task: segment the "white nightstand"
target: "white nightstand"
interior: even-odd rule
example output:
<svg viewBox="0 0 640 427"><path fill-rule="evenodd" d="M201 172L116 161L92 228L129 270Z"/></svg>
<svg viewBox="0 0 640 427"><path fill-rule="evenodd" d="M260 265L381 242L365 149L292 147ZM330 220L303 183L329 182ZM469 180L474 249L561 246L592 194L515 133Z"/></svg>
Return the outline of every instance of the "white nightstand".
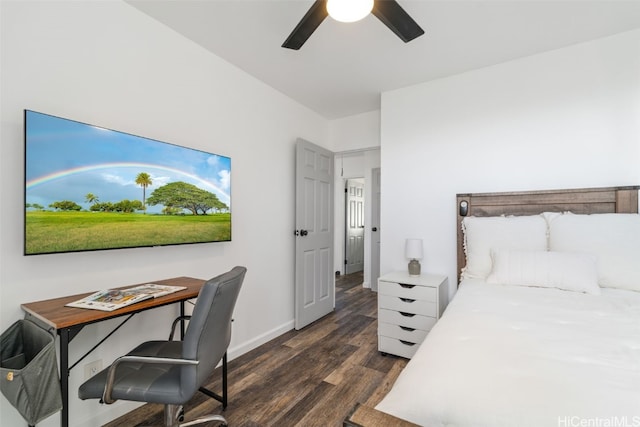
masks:
<svg viewBox="0 0 640 427"><path fill-rule="evenodd" d="M430 274L423 274L417 277L411 276L406 272L392 272L379 277L378 282L378 348L380 352L411 358L430 330L441 316L448 303L448 280L446 276Z"/></svg>

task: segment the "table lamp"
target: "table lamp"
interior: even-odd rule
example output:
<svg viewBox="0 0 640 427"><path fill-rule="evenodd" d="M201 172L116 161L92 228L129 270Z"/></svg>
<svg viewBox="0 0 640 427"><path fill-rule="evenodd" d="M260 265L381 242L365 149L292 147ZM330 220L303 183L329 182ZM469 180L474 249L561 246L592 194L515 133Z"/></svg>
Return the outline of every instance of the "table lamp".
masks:
<svg viewBox="0 0 640 427"><path fill-rule="evenodd" d="M408 266L408 271L410 276L420 276L421 266L418 260L423 258L423 244L422 239L407 239L405 246L405 254L406 258L410 259Z"/></svg>

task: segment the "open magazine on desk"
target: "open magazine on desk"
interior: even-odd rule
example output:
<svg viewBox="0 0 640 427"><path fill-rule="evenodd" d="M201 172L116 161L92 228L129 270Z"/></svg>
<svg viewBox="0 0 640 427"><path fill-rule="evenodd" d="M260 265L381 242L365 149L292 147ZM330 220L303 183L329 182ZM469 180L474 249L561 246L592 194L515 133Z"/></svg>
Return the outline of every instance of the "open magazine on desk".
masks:
<svg viewBox="0 0 640 427"><path fill-rule="evenodd" d="M125 289L115 289L99 291L77 301L66 304L66 306L78 308L91 309L105 311L113 311L136 303L151 298L155 298L185 289L187 287L179 286L170 286L151 283L149 284L140 285Z"/></svg>

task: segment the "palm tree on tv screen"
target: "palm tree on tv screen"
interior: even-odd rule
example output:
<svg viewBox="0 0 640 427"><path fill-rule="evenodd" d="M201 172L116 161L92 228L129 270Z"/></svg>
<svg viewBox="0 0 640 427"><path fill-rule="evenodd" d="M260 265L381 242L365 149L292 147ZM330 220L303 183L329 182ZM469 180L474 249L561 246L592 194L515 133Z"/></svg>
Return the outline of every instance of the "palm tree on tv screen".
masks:
<svg viewBox="0 0 640 427"><path fill-rule="evenodd" d="M146 188L152 184L152 180L150 175L146 172L142 172L137 175L136 180L135 179L136 184L141 186L143 190L143 197L142 201L143 207L143 213L147 214L146 213Z"/></svg>
<svg viewBox="0 0 640 427"><path fill-rule="evenodd" d="M99 197L95 195L92 193L87 193L85 197L85 201L90 204L93 204L99 202Z"/></svg>

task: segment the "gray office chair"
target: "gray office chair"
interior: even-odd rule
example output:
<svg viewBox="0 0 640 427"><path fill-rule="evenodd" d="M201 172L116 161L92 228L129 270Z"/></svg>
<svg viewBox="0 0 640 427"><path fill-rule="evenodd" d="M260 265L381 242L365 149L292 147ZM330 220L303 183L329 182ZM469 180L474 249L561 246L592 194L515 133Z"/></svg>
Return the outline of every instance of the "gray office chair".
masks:
<svg viewBox="0 0 640 427"><path fill-rule="evenodd" d="M246 267L235 267L230 271L207 281L203 286L199 294L190 319L183 341L172 341L173 331L178 320L174 321L169 341L151 341L143 343L127 354L115 360L111 366L92 377L79 387L79 399L101 399L102 403L110 404L120 399L134 401L165 404L164 425L168 427L176 427L183 418L183 406L198 390L222 402L224 410L227 403L226 378L226 353L231 337L232 314L246 271ZM219 361L223 360L223 394L220 396L202 387L209 378ZM225 418L220 415L210 415L180 425L188 426L215 421L227 426Z"/></svg>

